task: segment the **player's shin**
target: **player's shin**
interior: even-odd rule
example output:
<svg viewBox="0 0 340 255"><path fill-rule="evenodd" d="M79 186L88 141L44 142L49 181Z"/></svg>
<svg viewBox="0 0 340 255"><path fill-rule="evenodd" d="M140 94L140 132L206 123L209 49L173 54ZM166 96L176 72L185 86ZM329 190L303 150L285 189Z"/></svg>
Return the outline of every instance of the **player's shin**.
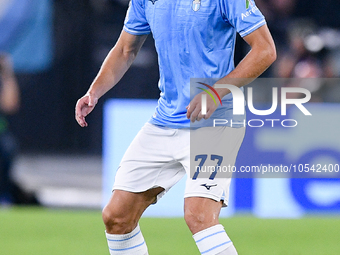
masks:
<svg viewBox="0 0 340 255"><path fill-rule="evenodd" d="M110 253L112 255L125 255L129 254L140 255L148 255L147 247L143 236L140 229L139 225L137 225L137 227L131 232L127 234L110 234L106 233L106 236Z"/></svg>
<svg viewBox="0 0 340 255"><path fill-rule="evenodd" d="M193 235L193 237L199 250L201 254L208 255L237 255L237 252L232 242L226 233L223 226L219 224L203 230Z"/></svg>

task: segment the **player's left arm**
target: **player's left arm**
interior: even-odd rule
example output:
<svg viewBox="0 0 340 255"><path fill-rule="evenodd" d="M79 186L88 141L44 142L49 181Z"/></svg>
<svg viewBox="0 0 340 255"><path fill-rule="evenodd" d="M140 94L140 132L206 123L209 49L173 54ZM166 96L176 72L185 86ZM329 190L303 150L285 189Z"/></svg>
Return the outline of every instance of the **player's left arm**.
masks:
<svg viewBox="0 0 340 255"><path fill-rule="evenodd" d="M234 70L224 77L216 82L216 84L231 84L240 87L250 83L252 81L265 71L276 59L276 50L274 42L267 26L268 25L264 25L243 38L251 47L250 51L236 67ZM216 109L217 107L211 98L207 96L207 114L203 116L201 113L201 95L199 94L191 101L188 107L187 116L193 123L195 120L208 119ZM230 90L225 88L218 88L216 90L221 98L230 93Z"/></svg>
<svg viewBox="0 0 340 255"><path fill-rule="evenodd" d="M263 26L246 36L242 38L250 45L251 49L247 55L243 59L236 67L235 69L226 76L215 83L217 84L232 84L241 87L251 82L265 71L276 59L276 50L274 42L267 26L268 25L263 25ZM227 89L220 89L220 96L222 97L231 92Z"/></svg>

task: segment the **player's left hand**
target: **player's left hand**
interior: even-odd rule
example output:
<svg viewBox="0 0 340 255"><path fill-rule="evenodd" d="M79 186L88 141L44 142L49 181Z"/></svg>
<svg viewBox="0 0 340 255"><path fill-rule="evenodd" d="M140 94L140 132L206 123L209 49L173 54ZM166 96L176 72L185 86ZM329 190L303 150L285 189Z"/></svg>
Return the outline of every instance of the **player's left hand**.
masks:
<svg viewBox="0 0 340 255"><path fill-rule="evenodd" d="M203 118L204 119L209 119L210 117L217 108L218 107L213 100L209 95L205 98L207 98L207 113L204 115L202 115L202 94L206 94L206 92L202 92L198 94L197 94L186 108L187 110L187 118L192 122L199 121Z"/></svg>

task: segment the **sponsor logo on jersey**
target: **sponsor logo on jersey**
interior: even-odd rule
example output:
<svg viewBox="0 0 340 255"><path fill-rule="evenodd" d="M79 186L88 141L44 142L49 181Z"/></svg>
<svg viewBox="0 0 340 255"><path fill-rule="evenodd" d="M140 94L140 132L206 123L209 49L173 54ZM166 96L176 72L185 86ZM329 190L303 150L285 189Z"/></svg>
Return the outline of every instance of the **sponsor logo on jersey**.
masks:
<svg viewBox="0 0 340 255"><path fill-rule="evenodd" d="M252 0L245 0L246 2L246 9L247 11L241 14L242 20L246 19L246 18L255 13L258 11L258 7L254 4Z"/></svg>
<svg viewBox="0 0 340 255"><path fill-rule="evenodd" d="M193 0L192 4L192 8L195 12L199 10L201 5L201 1L199 0Z"/></svg>
<svg viewBox="0 0 340 255"><path fill-rule="evenodd" d="M254 4L250 1L252 0L246 0L246 9L249 9L251 7L249 6L254 6Z"/></svg>
<svg viewBox="0 0 340 255"><path fill-rule="evenodd" d="M212 185L204 184L199 185L202 186L206 188L208 190L210 190L211 187L214 187L218 185L216 184Z"/></svg>

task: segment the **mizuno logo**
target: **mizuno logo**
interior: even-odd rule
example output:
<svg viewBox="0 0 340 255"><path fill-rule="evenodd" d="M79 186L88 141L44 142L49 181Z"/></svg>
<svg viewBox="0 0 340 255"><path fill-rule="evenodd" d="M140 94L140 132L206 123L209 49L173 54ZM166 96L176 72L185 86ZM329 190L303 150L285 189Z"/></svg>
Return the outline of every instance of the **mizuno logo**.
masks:
<svg viewBox="0 0 340 255"><path fill-rule="evenodd" d="M211 187L217 186L217 184L212 185L204 184L199 185L202 186L206 188L208 190L210 190Z"/></svg>

